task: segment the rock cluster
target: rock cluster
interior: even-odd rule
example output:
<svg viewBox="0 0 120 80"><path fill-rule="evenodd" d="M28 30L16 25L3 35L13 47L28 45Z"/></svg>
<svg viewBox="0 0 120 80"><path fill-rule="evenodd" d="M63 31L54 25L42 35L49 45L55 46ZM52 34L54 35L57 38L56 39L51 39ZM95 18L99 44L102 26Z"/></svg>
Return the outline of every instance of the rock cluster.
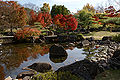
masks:
<svg viewBox="0 0 120 80"><path fill-rule="evenodd" d="M90 39L85 40L80 42L79 44L78 42L79 46L83 47L81 46L90 46L93 41L98 42L99 45L96 46L96 48L100 46L101 50L100 53L96 54L95 53L95 57L89 60L85 60L87 59L80 61L78 61L74 63L60 68L56 71L57 73L63 71L68 71L73 74L79 76L77 77L82 77L86 80L93 80L97 74L101 73L102 72L107 69L120 69L120 45L114 42L110 41L111 39L111 37L106 38L106 36L103 40L99 41L92 40L92 38Z"/></svg>
<svg viewBox="0 0 120 80"><path fill-rule="evenodd" d="M88 60L85 59L85 60L75 62L75 63L59 68L56 72L58 72L56 73L61 72L68 71L73 74L79 77L82 77L86 80L90 80L94 79L97 74L103 71L104 70L100 67L99 66L96 62Z"/></svg>
<svg viewBox="0 0 120 80"><path fill-rule="evenodd" d="M42 73L47 72L51 70L52 70L52 66L48 63L33 63L33 64L27 67L24 67L23 70L30 70L28 71L22 72L18 74L16 78L19 79L27 80L31 80L31 76L35 75L35 73L40 72Z"/></svg>

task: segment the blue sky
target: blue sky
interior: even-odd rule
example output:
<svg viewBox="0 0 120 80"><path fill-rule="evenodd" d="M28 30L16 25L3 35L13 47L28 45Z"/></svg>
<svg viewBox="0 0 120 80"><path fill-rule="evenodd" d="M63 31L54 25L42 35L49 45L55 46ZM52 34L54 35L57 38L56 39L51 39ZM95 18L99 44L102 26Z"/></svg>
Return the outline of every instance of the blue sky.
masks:
<svg viewBox="0 0 120 80"><path fill-rule="evenodd" d="M70 11L75 13L75 11L76 13L78 9L79 10L83 8L83 6L87 4L87 3L91 4L95 7L98 5L104 5L102 6L107 7L109 5L107 1L109 1L107 0L15 0L13 1L18 1L19 3L23 5L23 4L28 3L32 3L37 5L38 6L42 7L43 3L49 3L50 7L51 7L51 9L54 4L61 5L65 5L65 7L67 7ZM113 2L111 4L115 3L116 4L114 1L114 0L108 0L111 1ZM116 1L120 1L120 0L116 0Z"/></svg>

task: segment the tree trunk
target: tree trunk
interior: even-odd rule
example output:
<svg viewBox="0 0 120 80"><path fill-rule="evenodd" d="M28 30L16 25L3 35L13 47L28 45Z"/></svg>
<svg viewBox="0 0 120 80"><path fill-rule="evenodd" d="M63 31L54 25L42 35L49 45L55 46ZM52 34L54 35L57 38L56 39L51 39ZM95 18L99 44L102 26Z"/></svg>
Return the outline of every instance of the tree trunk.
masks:
<svg viewBox="0 0 120 80"><path fill-rule="evenodd" d="M11 26L10 30L11 34L13 31L12 30L12 26Z"/></svg>
<svg viewBox="0 0 120 80"><path fill-rule="evenodd" d="M91 27L87 26L87 32L89 32L89 28Z"/></svg>
<svg viewBox="0 0 120 80"><path fill-rule="evenodd" d="M110 32L112 32L112 26L110 29Z"/></svg>

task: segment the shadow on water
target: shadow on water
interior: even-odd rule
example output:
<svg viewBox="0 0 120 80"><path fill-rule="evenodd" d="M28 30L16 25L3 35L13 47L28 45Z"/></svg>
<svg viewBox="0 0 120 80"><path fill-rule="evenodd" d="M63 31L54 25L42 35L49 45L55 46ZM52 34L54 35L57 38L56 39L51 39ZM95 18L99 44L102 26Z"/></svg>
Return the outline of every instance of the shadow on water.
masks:
<svg viewBox="0 0 120 80"><path fill-rule="evenodd" d="M67 55L63 56L57 56L49 55L50 60L55 63L60 63L64 62L67 58Z"/></svg>

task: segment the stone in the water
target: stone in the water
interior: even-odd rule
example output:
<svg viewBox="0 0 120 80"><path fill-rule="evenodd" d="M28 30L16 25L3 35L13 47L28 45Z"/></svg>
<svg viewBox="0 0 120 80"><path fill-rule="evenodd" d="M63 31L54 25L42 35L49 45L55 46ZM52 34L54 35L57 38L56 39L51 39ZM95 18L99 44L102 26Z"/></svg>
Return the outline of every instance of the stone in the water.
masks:
<svg viewBox="0 0 120 80"><path fill-rule="evenodd" d="M49 72L47 71L52 70L52 66L48 63L33 63L33 64L27 67L23 68L23 70L31 70L43 73L45 72Z"/></svg>
<svg viewBox="0 0 120 80"><path fill-rule="evenodd" d="M30 76L26 76L21 80L32 80Z"/></svg>
<svg viewBox="0 0 120 80"><path fill-rule="evenodd" d="M85 41L82 41L83 46L87 46L91 44L90 43L88 40L83 40Z"/></svg>
<svg viewBox="0 0 120 80"><path fill-rule="evenodd" d="M75 59L75 61L80 61L77 59Z"/></svg>
<svg viewBox="0 0 120 80"><path fill-rule="evenodd" d="M67 53L63 46L61 45L56 44L51 46L49 51L50 53L50 55L59 56L66 56L67 54Z"/></svg>
<svg viewBox="0 0 120 80"><path fill-rule="evenodd" d="M18 74L16 78L18 79L22 79L26 76L33 76L35 73L32 71L24 71L26 72L22 72Z"/></svg>
<svg viewBox="0 0 120 80"><path fill-rule="evenodd" d="M10 76L5 79L6 80L12 80L12 78Z"/></svg>
<svg viewBox="0 0 120 80"><path fill-rule="evenodd" d="M72 47L76 45L72 43L69 43L68 46L71 47L72 45Z"/></svg>

